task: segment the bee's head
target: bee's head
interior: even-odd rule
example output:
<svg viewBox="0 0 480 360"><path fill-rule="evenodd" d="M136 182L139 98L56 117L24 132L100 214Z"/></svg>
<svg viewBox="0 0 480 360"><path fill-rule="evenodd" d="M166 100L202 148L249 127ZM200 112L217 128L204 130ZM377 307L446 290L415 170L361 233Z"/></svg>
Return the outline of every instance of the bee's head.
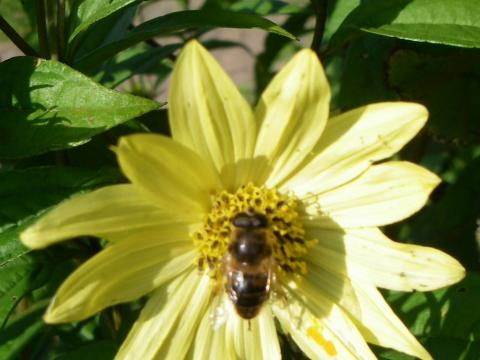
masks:
<svg viewBox="0 0 480 360"><path fill-rule="evenodd" d="M245 213L244 212L236 214L232 222L234 226L238 228L249 229L260 229L269 227L269 222L266 216L262 214L258 213Z"/></svg>

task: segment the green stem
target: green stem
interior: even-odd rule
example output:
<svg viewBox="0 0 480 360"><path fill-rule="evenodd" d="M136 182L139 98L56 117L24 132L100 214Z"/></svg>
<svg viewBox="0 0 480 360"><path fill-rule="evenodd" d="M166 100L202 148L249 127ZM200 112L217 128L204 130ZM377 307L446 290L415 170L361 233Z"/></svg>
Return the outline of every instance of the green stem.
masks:
<svg viewBox="0 0 480 360"><path fill-rule="evenodd" d="M51 55L50 50L47 31L47 21L45 8L45 4L44 0L36 0L37 27L39 42L40 50L42 57L47 58L45 59L50 59Z"/></svg>
<svg viewBox="0 0 480 360"><path fill-rule="evenodd" d="M312 5L313 7L316 20L315 25L314 33L311 45L311 49L316 53L319 58L321 58L321 54L320 49L325 27L327 8L327 0L311 0Z"/></svg>
<svg viewBox="0 0 480 360"><path fill-rule="evenodd" d="M10 25L0 14L0 28L5 34L16 46L20 50L26 55L31 56L40 57L37 51L30 46Z"/></svg>
<svg viewBox="0 0 480 360"><path fill-rule="evenodd" d="M57 0L57 22L56 26L57 34L57 47L58 57L59 61L64 61L65 39L65 0Z"/></svg>
<svg viewBox="0 0 480 360"><path fill-rule="evenodd" d="M57 35L56 25L57 20L56 15L57 17L57 1L53 0L47 0L45 5L46 17L46 25L47 29L48 41L50 45L50 50L51 58L58 60Z"/></svg>

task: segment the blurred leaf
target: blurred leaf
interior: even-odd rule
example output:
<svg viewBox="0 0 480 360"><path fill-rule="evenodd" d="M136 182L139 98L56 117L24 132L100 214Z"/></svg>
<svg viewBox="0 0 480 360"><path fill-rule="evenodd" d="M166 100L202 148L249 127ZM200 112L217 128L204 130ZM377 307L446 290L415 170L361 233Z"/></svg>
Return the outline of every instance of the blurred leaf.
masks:
<svg viewBox="0 0 480 360"><path fill-rule="evenodd" d="M263 52L257 55L255 66L255 88L256 96L257 98L267 85L276 71L274 67L282 52L289 46L300 48L302 44L293 42L286 38L270 34L266 38ZM299 37L307 32L306 25L308 19L312 17L312 14L308 12L302 12L304 13L294 14L288 17L287 20L283 23L282 27L296 36Z"/></svg>
<svg viewBox="0 0 480 360"><path fill-rule="evenodd" d="M361 4L361 0L337 0L335 1L330 1L327 3L328 7L328 12L326 20L324 34L322 39L322 43L324 44L328 43L333 35L338 29L347 16L358 6Z"/></svg>
<svg viewBox="0 0 480 360"><path fill-rule="evenodd" d="M0 3L0 13L16 31L18 33L26 40L31 43L36 34L34 30L36 30L35 0L25 0L21 1L15 0L2 0ZM0 33L0 41L5 41L8 39L1 30Z"/></svg>
<svg viewBox="0 0 480 360"><path fill-rule="evenodd" d="M49 326L43 322L41 316L48 304L47 302L42 302L34 306L27 311L15 317L0 333L0 358L4 360L13 360L18 358L24 348L36 337Z"/></svg>
<svg viewBox="0 0 480 360"><path fill-rule="evenodd" d="M121 180L121 176L117 170L113 169L99 169L93 170L68 167L41 167L22 170L17 170L0 172L0 229L6 226L16 225L16 223L25 218L36 213L41 210L51 206L79 191L84 191L107 184L117 182Z"/></svg>
<svg viewBox="0 0 480 360"><path fill-rule="evenodd" d="M86 359L97 360L104 360L113 359L118 349L118 345L115 341L104 340L102 341L98 341L92 342L75 350L62 354L53 360L82 360Z"/></svg>
<svg viewBox="0 0 480 360"><path fill-rule="evenodd" d="M423 41L463 47L480 47L480 2L476 0L395 0L371 0L364 2L349 15L332 38L330 46L334 48L340 46L351 38L359 35L359 30L386 36L416 41Z"/></svg>
<svg viewBox="0 0 480 360"><path fill-rule="evenodd" d="M397 51L389 60L389 79L390 85L398 90L403 99L422 103L429 109L430 113L429 129L442 136L450 138L458 137L468 141L480 139L480 107L478 101L480 97L480 53L456 49L451 54L443 55L434 55L406 50Z"/></svg>
<svg viewBox="0 0 480 360"><path fill-rule="evenodd" d="M65 156L68 160L68 165L73 166L87 168L98 169L106 166L113 167L118 166L116 155L109 147L118 143L118 138L111 135L111 132L114 128L105 133L105 136L97 136L92 138L92 140L87 143L80 146L68 149L65 152Z"/></svg>
<svg viewBox="0 0 480 360"><path fill-rule="evenodd" d="M21 298L28 292L40 286L48 280L48 276L55 263L42 251L32 251L23 246L19 240L20 232L35 221L39 212L55 204L77 192L91 189L106 184L118 181L119 177L116 171L99 170L95 171L75 168L55 168L54 167L0 172L0 327Z"/></svg>
<svg viewBox="0 0 480 360"><path fill-rule="evenodd" d="M191 1L187 0L176 0L177 4L184 10L188 9L189 7L189 2Z"/></svg>
<svg viewBox="0 0 480 360"><path fill-rule="evenodd" d="M85 0L81 1L75 1L73 4L68 21L69 25L69 31L68 42L72 43L78 35L100 20L121 9L128 6L141 1L137 0Z"/></svg>
<svg viewBox="0 0 480 360"><path fill-rule="evenodd" d="M428 243L445 250L454 256L470 269L478 269L479 259L479 248L475 237L475 233L480 216L480 146L472 153L462 150L466 154L449 153L449 158L452 162L451 168L443 176L444 178L456 176L451 180L452 184L444 183L436 193L437 200L420 214L411 220L406 237L418 243Z"/></svg>
<svg viewBox="0 0 480 360"><path fill-rule="evenodd" d="M41 254L33 254L18 241L18 233L33 222L29 221L17 227L14 226L4 229L0 232L0 328L2 328L11 311L28 291L39 286L45 280L49 272L47 263Z"/></svg>
<svg viewBox="0 0 480 360"><path fill-rule="evenodd" d="M349 46L344 63L344 71L337 102L338 106L344 110L350 109L370 103L395 99L396 95L387 87L386 63L395 45L395 40L384 38L377 36L367 36L356 40Z"/></svg>
<svg viewBox="0 0 480 360"><path fill-rule="evenodd" d="M166 135L167 136L171 136L168 119L168 115L167 110L162 109L146 114L137 120L142 123L149 131Z"/></svg>
<svg viewBox="0 0 480 360"><path fill-rule="evenodd" d="M124 51L106 64L102 70L100 82L105 86L112 88L117 86L126 80L130 79L134 74L141 74L152 73L155 68L160 64L162 60L172 55L177 50L183 46L183 44L172 44L161 47L155 47L147 49L143 46L139 47L133 47Z"/></svg>
<svg viewBox="0 0 480 360"><path fill-rule="evenodd" d="M333 116L339 109L339 96L341 92L341 88L343 75L344 71L345 60L344 56L337 55L329 57L323 62L325 71L328 81L330 85L331 94L330 111L331 112L330 116Z"/></svg>
<svg viewBox="0 0 480 360"><path fill-rule="evenodd" d="M441 289L433 292L425 292L403 293L391 292L388 297L396 312L410 328L415 335L421 337L422 341L435 359L453 360L462 359L474 360L478 359L480 340L480 312L474 310L480 303L480 273L469 273L467 277L461 282L448 288ZM386 359L403 359L396 357L382 357Z"/></svg>
<svg viewBox="0 0 480 360"><path fill-rule="evenodd" d="M78 37L75 42L68 47L68 62L71 63L77 58L89 53L101 46L118 40L126 35L130 26L132 26L135 14L136 14L137 7L135 4L132 6L125 7L95 22ZM89 69L88 73L92 73L93 69Z"/></svg>
<svg viewBox="0 0 480 360"><path fill-rule="evenodd" d="M283 1L255 0L243 0L234 2L232 6L228 7L232 10L237 11L251 12L263 16L281 14L294 14L304 12L305 8L299 5L293 4L288 3Z"/></svg>
<svg viewBox="0 0 480 360"><path fill-rule="evenodd" d="M145 22L135 28L124 37L115 42L107 44L77 60L75 66L78 68L87 68L92 65L99 64L120 51L147 39L160 35L170 34L190 28L211 27L244 28L259 28L292 39L296 39L293 35L274 23L257 15L223 10L208 11L206 10L190 10L171 13Z"/></svg>
<svg viewBox="0 0 480 360"><path fill-rule="evenodd" d="M152 101L107 89L97 84L87 77L58 62L25 57L18 57L0 63L0 73L4 76L0 77L0 107L3 112L3 117L0 121L0 157L14 158L23 157L78 145L87 141L93 136L121 123L161 106Z"/></svg>

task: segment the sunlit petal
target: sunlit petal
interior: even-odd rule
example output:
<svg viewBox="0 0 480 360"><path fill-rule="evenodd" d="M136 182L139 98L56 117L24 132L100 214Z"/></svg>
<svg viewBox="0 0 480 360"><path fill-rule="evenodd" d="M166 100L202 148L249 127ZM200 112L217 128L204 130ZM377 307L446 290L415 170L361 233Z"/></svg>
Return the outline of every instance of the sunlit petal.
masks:
<svg viewBox="0 0 480 360"><path fill-rule="evenodd" d="M45 320L50 323L77 321L84 319L107 307L118 303L127 302L141 297L193 265L195 254L192 243L188 240L188 236L185 232L169 239L161 239L154 233L137 240L133 243L127 240L115 243L103 250L83 264L61 285L45 316Z"/></svg>
<svg viewBox="0 0 480 360"><path fill-rule="evenodd" d="M368 342L385 347L391 348L417 357L423 360L431 360L432 357L411 333L395 314L379 292L374 286L364 283L360 283L355 287L360 308L360 312L351 313L361 333ZM347 312L350 310L345 308Z"/></svg>
<svg viewBox="0 0 480 360"><path fill-rule="evenodd" d="M306 155L310 153L317 142L325 126L329 111L330 91L325 75L316 55L313 51L306 49L299 52L272 80L262 95L255 113L260 128L255 149L255 157L266 157L270 162L270 166L256 169L255 179L263 179L268 177L267 186L274 186L287 176L302 162Z"/></svg>
<svg viewBox="0 0 480 360"><path fill-rule="evenodd" d="M300 283L298 289L293 289L288 293L293 296L288 299L288 304L283 306L279 305L274 305L274 312L284 330L291 335L293 339L306 355L312 359L337 359L341 360L356 359L375 359L374 355L353 323L335 303L331 302L325 297L318 293L312 293ZM304 300L299 299L301 295L305 296Z"/></svg>
<svg viewBox="0 0 480 360"><path fill-rule="evenodd" d="M171 88L169 95L169 117L173 138L192 149L211 162L222 176L222 180L226 188L233 189L246 182L248 171L244 162L252 157L254 144L256 136L256 126L252 110L232 81L212 56L196 41L190 41L185 47L178 58L172 75Z"/></svg>
<svg viewBox="0 0 480 360"><path fill-rule="evenodd" d="M159 206L166 208L180 218L197 219L210 207L210 194L221 188L220 180L215 170L210 167L208 163L193 151L169 138L163 136L150 134L140 134L122 137L116 150L122 170L132 182L145 196L155 200Z"/></svg>
<svg viewBox="0 0 480 360"><path fill-rule="evenodd" d="M227 334L226 332L227 328L225 325L214 328L211 316L215 311L218 304L215 302L211 302L210 306L203 317L198 328L193 346L192 357L195 360L201 360L208 359L212 353L221 354L223 359L228 360L236 360L235 353L233 347L227 347Z"/></svg>
<svg viewBox="0 0 480 360"><path fill-rule="evenodd" d="M309 270L303 281L302 288L307 288L315 298L325 296L330 301L340 305L344 311L352 320L367 342L382 346L395 349L402 352L419 357L421 359L431 359L428 353L397 317L374 286L366 282L358 284L353 284L347 276L320 268L315 263L309 263Z"/></svg>
<svg viewBox="0 0 480 360"><path fill-rule="evenodd" d="M271 360L281 359L281 353L276 331L270 307L265 307L258 316L251 320L247 321L234 314L228 319L227 328L227 335L231 338L235 354L238 359L252 360L273 359Z"/></svg>
<svg viewBox="0 0 480 360"><path fill-rule="evenodd" d="M440 180L436 175L417 165L407 162L396 162L392 161L373 166L356 179L342 186L320 195L306 195L305 201L306 211L319 226L328 226L332 221L343 227L381 226L402 220L416 212L425 205L431 192L438 184Z"/></svg>
<svg viewBox="0 0 480 360"><path fill-rule="evenodd" d="M24 244L35 249L42 248L63 240L84 235L96 236L115 241L123 239L129 235L147 228L155 227L168 229L167 225L180 222L174 219L168 211L160 208L145 200L131 184L125 184L106 187L84 194L76 196L59 204L33 225L21 234L21 239Z"/></svg>
<svg viewBox="0 0 480 360"><path fill-rule="evenodd" d="M174 360L183 359L188 352L193 341L194 336L208 306L211 288L209 276L202 276L195 270L178 277L169 284L155 291L127 336L115 358L117 360L151 359Z"/></svg>
<svg viewBox="0 0 480 360"><path fill-rule="evenodd" d="M425 123L428 116L427 110L421 105L413 103L394 102L373 104L353 110L332 118L328 120L326 128L311 154L304 162L305 166L286 182L282 184L282 188L292 190L301 197L310 192L318 194L332 189L349 181L363 172L374 162L391 156L397 152L418 133Z"/></svg>
<svg viewBox="0 0 480 360"><path fill-rule="evenodd" d="M462 279L465 274L465 270L458 261L441 251L433 248L417 245L398 243L390 240L377 228L349 229L344 232L332 229L308 228L307 233L318 240L318 244L308 253L307 260L332 272L338 272L360 282L372 283L376 286L396 290L410 291L415 290L427 291L450 285Z"/></svg>
<svg viewBox="0 0 480 360"><path fill-rule="evenodd" d="M331 271L325 268L318 266L318 261L310 261L307 256L308 271L303 280L304 281L312 286L331 302L336 303L340 305L351 313L358 313L360 310L356 292L349 277L342 271ZM339 268L345 267L344 261L338 264Z"/></svg>

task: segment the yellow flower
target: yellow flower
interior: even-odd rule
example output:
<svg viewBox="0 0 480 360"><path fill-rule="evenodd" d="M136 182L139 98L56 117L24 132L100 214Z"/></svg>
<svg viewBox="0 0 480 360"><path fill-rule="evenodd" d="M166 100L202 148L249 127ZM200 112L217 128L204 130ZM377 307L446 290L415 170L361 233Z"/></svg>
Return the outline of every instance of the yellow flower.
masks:
<svg viewBox="0 0 480 360"><path fill-rule="evenodd" d="M390 348L425 359L432 358L389 308L377 287L406 291L428 291L454 283L464 277L464 269L456 260L436 249L393 242L377 228L402 220L419 210L427 201L431 191L440 181L438 177L420 166L404 161L378 162L393 155L421 129L428 116L426 109L418 104L397 102L368 105L327 120L331 92L321 66L312 50L302 50L275 76L253 111L215 60L199 43L192 41L182 51L174 69L169 100L169 114L172 138L147 133L123 137L115 150L122 170L132 183L107 187L64 201L21 235L22 242L33 248L39 248L80 235L93 235L110 240L110 245L78 268L60 287L45 316L47 322L56 323L82 320L109 306L150 295L148 301L118 353L116 359L279 359L281 355L274 318L311 359L375 359L366 342ZM270 276L271 289L261 288L269 298L250 322L238 316L225 289L225 266L234 227L233 221L239 213L263 214L268 220L268 245L272 252L263 259L270 266L260 270Z"/></svg>

